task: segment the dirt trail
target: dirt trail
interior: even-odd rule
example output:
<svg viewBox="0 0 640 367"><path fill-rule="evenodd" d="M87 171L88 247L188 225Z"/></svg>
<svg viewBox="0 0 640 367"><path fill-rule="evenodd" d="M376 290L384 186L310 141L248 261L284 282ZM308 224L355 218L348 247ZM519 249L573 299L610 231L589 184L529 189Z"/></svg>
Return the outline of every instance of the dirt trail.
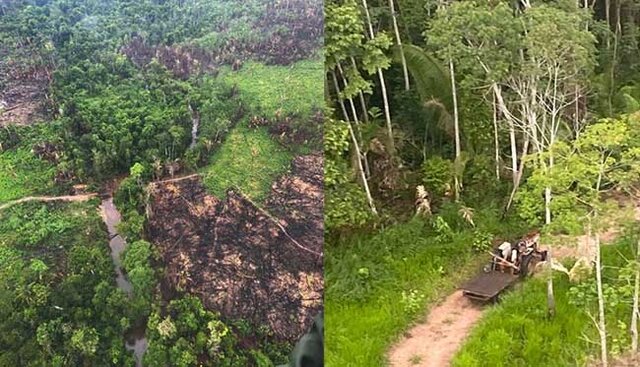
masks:
<svg viewBox="0 0 640 367"><path fill-rule="evenodd" d="M448 367L453 357L466 338L469 333L482 316L484 309L480 306L474 304L462 295L462 291L459 290L449 296L440 304L431 309L425 322L419 324L410 329L405 338L400 341L392 347L388 354L389 366L394 367ZM557 259L570 257L577 258L581 256L593 257L592 244L586 235L576 237L566 237L566 241L556 241L559 243L551 246L553 257ZM611 243L621 233L619 228L612 227L600 234L602 244ZM634 209L634 217L636 221L640 221L640 203L637 203ZM541 244L541 249L548 246Z"/></svg>
<svg viewBox="0 0 640 367"><path fill-rule="evenodd" d="M468 299L462 295L462 291L457 291L445 299L442 303L432 308L425 323L419 324L410 330L406 339L393 347L389 355L390 366L397 367L413 366L436 367L442 367L447 366L463 340L482 315L483 311L480 306L474 304Z"/></svg>
<svg viewBox="0 0 640 367"><path fill-rule="evenodd" d="M0 210L6 209L14 205L26 202L37 201L45 202L58 201L78 202L82 201L86 201L98 195L94 193L90 194L75 195L61 196L35 196L26 197L16 200L8 202L0 206Z"/></svg>

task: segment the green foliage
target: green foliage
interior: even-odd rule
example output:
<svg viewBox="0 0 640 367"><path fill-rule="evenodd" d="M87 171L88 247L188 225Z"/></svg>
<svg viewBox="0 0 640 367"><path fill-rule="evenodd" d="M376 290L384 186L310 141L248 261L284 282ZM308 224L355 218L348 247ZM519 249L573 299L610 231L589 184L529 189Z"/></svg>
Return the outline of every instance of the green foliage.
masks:
<svg viewBox="0 0 640 367"><path fill-rule="evenodd" d="M238 367L247 365L248 357L236 353L234 349L237 342L229 327L222 322L217 314L204 309L199 299L191 295L184 298L172 300L169 304L167 310L167 316L162 316L156 311L151 314L147 327L147 335L149 342L149 348L144 358L145 364L152 365L190 366L202 357L207 357L207 366Z"/></svg>
<svg viewBox="0 0 640 367"><path fill-rule="evenodd" d="M122 342L122 336L127 323L126 312L128 305L125 295L115 287L113 268L107 245L107 234L102 225L95 203L82 203L47 205L31 203L17 205L0 212L0 342L3 346L1 363L9 361L27 360L38 365L128 365L129 358Z"/></svg>
<svg viewBox="0 0 640 367"><path fill-rule="evenodd" d="M453 171L453 163L439 156L432 156L422 164L423 182L428 192L435 197L440 197L444 196L448 188L452 187Z"/></svg>
<svg viewBox="0 0 640 367"><path fill-rule="evenodd" d="M412 76L416 91L423 102L434 100L439 101L446 112L450 113L452 110L452 104L451 85L448 72L443 66L441 62L432 55L419 47L414 45L403 45L401 51L398 46L394 46L394 59L397 63L401 61L400 52L404 53L408 69Z"/></svg>
<svg viewBox="0 0 640 367"><path fill-rule="evenodd" d="M150 302L153 294L156 283L157 283L154 270L151 265L151 261L156 257L153 252L152 245L148 242L140 240L129 244L124 253L122 263L128 278L132 285L136 295Z"/></svg>
<svg viewBox="0 0 640 367"><path fill-rule="evenodd" d="M0 204L29 195L45 192L53 186L53 179L55 172L55 167L49 163L37 158L27 148L20 148L16 150L3 151L0 149L0 184Z"/></svg>
<svg viewBox="0 0 640 367"><path fill-rule="evenodd" d="M251 129L242 124L236 127L229 135L207 167L203 168L205 187L216 196L220 198L226 197L227 190L231 188L237 188L252 199L258 201L264 200L269 192L273 181L287 170L292 158L290 153L285 150L272 140L267 131L261 128Z"/></svg>
<svg viewBox="0 0 640 367"><path fill-rule="evenodd" d="M483 253L490 250L492 245L493 235L488 232L477 230L474 234L473 242L471 246L474 251Z"/></svg>
<svg viewBox="0 0 640 367"><path fill-rule="evenodd" d="M349 150L349 130L347 122L331 119L327 119L325 123L325 132L324 155L325 159L324 170L325 205L324 216L324 225L327 232L335 229L353 227L357 228L362 226L372 219L373 215L370 211L365 192L355 182L355 174L349 169L348 162L345 156Z"/></svg>

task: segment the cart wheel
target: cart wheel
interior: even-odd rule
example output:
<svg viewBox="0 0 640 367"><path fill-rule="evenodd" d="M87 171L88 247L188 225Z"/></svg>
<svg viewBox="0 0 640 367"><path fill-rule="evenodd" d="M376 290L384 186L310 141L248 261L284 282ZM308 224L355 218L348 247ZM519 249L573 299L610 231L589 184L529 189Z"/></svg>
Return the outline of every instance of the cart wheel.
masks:
<svg viewBox="0 0 640 367"><path fill-rule="evenodd" d="M527 255L522 258L519 271L520 278L525 278L530 273L532 269L530 269L531 263L532 265L531 260L533 259L533 255Z"/></svg>

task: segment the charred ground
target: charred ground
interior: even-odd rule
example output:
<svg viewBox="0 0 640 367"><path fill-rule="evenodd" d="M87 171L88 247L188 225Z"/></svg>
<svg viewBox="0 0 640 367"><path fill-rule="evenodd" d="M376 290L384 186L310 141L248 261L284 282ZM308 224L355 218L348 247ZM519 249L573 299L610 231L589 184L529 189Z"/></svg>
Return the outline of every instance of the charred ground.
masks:
<svg viewBox="0 0 640 367"><path fill-rule="evenodd" d="M149 185L150 196L148 229L151 240L159 247L165 268L165 280L173 291L194 293L201 298L206 307L214 310L231 319L243 318L250 321L256 328L267 324L278 339L293 341L308 327L311 319L321 308L323 284L322 279L322 170L321 155L311 155L295 158L292 170L273 185L265 210L239 192L230 190L224 200L208 195L198 177Z"/></svg>

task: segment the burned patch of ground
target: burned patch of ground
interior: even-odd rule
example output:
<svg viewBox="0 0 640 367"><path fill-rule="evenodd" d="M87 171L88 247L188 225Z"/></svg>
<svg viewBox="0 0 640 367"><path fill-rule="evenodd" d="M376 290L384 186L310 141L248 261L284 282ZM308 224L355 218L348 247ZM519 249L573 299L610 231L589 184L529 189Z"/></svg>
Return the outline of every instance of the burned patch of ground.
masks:
<svg viewBox="0 0 640 367"><path fill-rule="evenodd" d="M271 193L265 203L267 210L285 221L287 232L299 241L305 243L308 247L317 252L322 252L324 231L323 222L323 157L321 153L315 153L310 155L296 157L293 161L291 172L273 184Z"/></svg>
<svg viewBox="0 0 640 367"><path fill-rule="evenodd" d="M217 72L216 64L220 64L219 60L210 52L196 46L191 45L173 46L159 45L155 46L148 43L141 37L135 37L128 43L121 48L121 52L129 58L136 66L141 68L145 66L155 59L169 70L174 76L183 80L188 79L191 75L198 74L205 72L216 74Z"/></svg>
<svg viewBox="0 0 640 367"><path fill-rule="evenodd" d="M151 239L159 248L163 258L167 283L173 289L198 295L207 308L220 312L226 319L247 319L255 328L265 324L272 330L277 339L293 341L309 327L312 317L321 309L322 281L322 259L312 250L306 250L300 247L317 248L318 244L293 240L285 234L281 227L288 228L286 221L273 217L237 192L229 191L224 202L207 194L198 177L191 177L183 180L152 184L149 188L150 197L148 231ZM302 233L291 230L299 238L307 237ZM307 236L317 241L317 235Z"/></svg>
<svg viewBox="0 0 640 367"><path fill-rule="evenodd" d="M312 57L322 45L323 25L322 3L303 0L267 1L262 14L249 25L247 30L231 29L228 21L220 21L211 28L211 35L216 41L206 41L208 35L199 40L186 41L181 44L165 45L152 44L141 37L135 37L121 48L121 52L139 67L143 67L155 58L177 77L186 79L191 75L203 72L217 72L217 68L223 65L230 65L235 70L239 69L244 61L251 60L259 61L271 65L287 65Z"/></svg>
<svg viewBox="0 0 640 367"><path fill-rule="evenodd" d="M10 55L7 50L0 50L0 126L5 126L11 124L25 125L46 118L46 92L51 76L48 70L44 67L35 63L24 61L36 57L24 51L16 50Z"/></svg>

